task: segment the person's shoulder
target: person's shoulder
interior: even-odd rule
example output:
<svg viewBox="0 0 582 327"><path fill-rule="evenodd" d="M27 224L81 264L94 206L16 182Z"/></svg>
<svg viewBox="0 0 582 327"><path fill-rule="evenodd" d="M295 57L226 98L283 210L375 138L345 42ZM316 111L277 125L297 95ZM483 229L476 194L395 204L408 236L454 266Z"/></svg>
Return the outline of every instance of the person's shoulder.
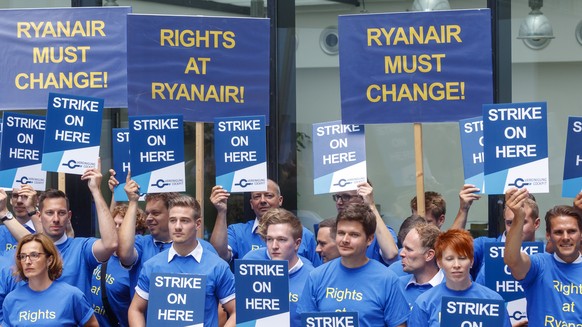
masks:
<svg viewBox="0 0 582 327"><path fill-rule="evenodd" d="M430 302L434 299L437 298L441 298L440 294L445 286L445 282L435 286L427 290L423 293L418 296L416 301L414 301L418 304Z"/></svg>
<svg viewBox="0 0 582 327"><path fill-rule="evenodd" d="M203 249L202 255L201 264L207 265L211 265L221 267L230 270L230 267L228 263L220 257L214 252L206 250L208 249ZM163 253L167 251L167 250L163 252L161 253ZM167 258L167 253L166 256Z"/></svg>
<svg viewBox="0 0 582 327"><path fill-rule="evenodd" d="M261 248L249 251L242 259L245 260L268 260L267 252L267 248L263 247Z"/></svg>
<svg viewBox="0 0 582 327"><path fill-rule="evenodd" d="M503 300L503 297L496 292L485 286L477 283L472 283L473 287L480 293L486 296L490 299L501 300Z"/></svg>
<svg viewBox="0 0 582 327"><path fill-rule="evenodd" d="M207 250L218 255L217 251L216 250L212 245L211 243L203 239L198 238L197 240L199 241L202 246L204 250Z"/></svg>
<svg viewBox="0 0 582 327"><path fill-rule="evenodd" d="M313 232L304 226L302 226L303 236L306 237L313 237L313 238L315 237Z"/></svg>

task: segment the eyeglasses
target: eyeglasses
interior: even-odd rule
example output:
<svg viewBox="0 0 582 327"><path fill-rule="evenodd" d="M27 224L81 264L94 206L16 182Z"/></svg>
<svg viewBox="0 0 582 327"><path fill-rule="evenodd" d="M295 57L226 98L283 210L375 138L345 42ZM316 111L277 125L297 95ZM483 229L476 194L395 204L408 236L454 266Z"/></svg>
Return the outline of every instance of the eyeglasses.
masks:
<svg viewBox="0 0 582 327"><path fill-rule="evenodd" d="M37 261L40 257L41 255L45 255L45 253L32 252L28 254L26 254L22 253L17 255L17 259L21 261L26 261L27 258L30 258L31 261Z"/></svg>
<svg viewBox="0 0 582 327"><path fill-rule="evenodd" d="M342 201L343 202L347 202L355 196L348 194L335 194L331 196L334 202L337 202L340 198Z"/></svg>

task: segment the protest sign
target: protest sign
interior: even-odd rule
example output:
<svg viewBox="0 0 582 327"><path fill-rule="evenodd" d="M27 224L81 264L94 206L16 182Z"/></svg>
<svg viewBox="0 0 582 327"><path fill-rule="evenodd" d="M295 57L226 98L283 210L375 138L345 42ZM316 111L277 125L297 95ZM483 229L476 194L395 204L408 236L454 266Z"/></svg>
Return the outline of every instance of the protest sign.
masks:
<svg viewBox="0 0 582 327"><path fill-rule="evenodd" d="M364 125L352 125L342 124L340 120L332 122L328 122L313 124L313 136L314 180L314 194L330 193L353 190L357 190L357 185L367 181L366 160L365 133Z"/></svg>
<svg viewBox="0 0 582 327"><path fill-rule="evenodd" d="M491 103L493 98L491 34L491 14L488 9L468 10L346 15L338 17L340 76L342 116L343 124L349 124L456 121L480 115L482 103Z"/></svg>
<svg viewBox="0 0 582 327"><path fill-rule="evenodd" d="M504 258L505 242L492 242L485 244L485 282L487 287L495 291L504 298L507 304L508 313L512 324L527 320L527 303L524 291L520 283L514 279L508 267L504 262ZM521 247L521 251L529 255L537 253L543 253L544 247L543 242L524 242Z"/></svg>
<svg viewBox="0 0 582 327"><path fill-rule="evenodd" d="M483 105L484 150L485 160L484 166L485 182L488 194L504 194L507 189L511 187L521 188L526 187L530 193L549 193L548 141L547 132L547 111L545 102L490 104Z"/></svg>
<svg viewBox="0 0 582 327"><path fill-rule="evenodd" d="M266 141L265 116L245 116L245 117L219 118L215 119L214 135L215 145L216 177L216 185L220 185L229 192L267 191Z"/></svg>
<svg viewBox="0 0 582 327"><path fill-rule="evenodd" d="M5 122L2 135L2 139L0 167L0 187L9 188L20 188L22 184L30 184L34 190L44 191L46 187L46 172L41 170L42 156L42 151L46 124L46 120L43 116L4 112L3 122Z"/></svg>
<svg viewBox="0 0 582 327"><path fill-rule="evenodd" d="M224 117L258 115L264 115L268 125L269 93L269 73L270 33L269 20L261 18L207 17L197 16L165 16L132 14L128 16L128 66L128 107L130 115L148 115L178 113L183 114L185 121L212 122L215 117ZM164 65L159 64L163 58Z"/></svg>
<svg viewBox="0 0 582 327"><path fill-rule="evenodd" d="M480 189L480 193L485 193L484 174L483 129L483 120L481 116L477 117L461 120L459 121L461 146L463 162L465 184L471 184Z"/></svg>
<svg viewBox="0 0 582 327"><path fill-rule="evenodd" d="M270 260L236 260L235 262L235 282L237 289L236 314L236 322L237 326L247 326L266 327L279 326L284 327L290 325L289 299L289 286L288 261Z"/></svg>
<svg viewBox="0 0 582 327"><path fill-rule="evenodd" d="M46 96L49 92L74 94L78 96L88 96L106 99L104 106L108 108L127 107L126 38L126 16L132 10L129 6L128 7L70 8L16 9L0 10L0 41L3 58L10 58L10 64L1 65L0 84L2 91L0 98L0 109L38 109L45 108Z"/></svg>
<svg viewBox="0 0 582 327"><path fill-rule="evenodd" d="M132 172L132 179L140 186L140 193L185 192L184 134L182 115L159 115L157 116L129 116L130 165Z"/></svg>
<svg viewBox="0 0 582 327"><path fill-rule="evenodd" d="M184 274L156 273L152 273L149 294L147 313L147 326L184 327L182 326L200 327L204 326L204 321L207 277L202 275Z"/></svg>
<svg viewBox="0 0 582 327"><path fill-rule="evenodd" d="M507 318L506 314L505 305L502 300L482 299L458 297L453 297L443 296L441 304L441 326L454 327L477 326L504 326Z"/></svg>
<svg viewBox="0 0 582 327"><path fill-rule="evenodd" d="M101 134L102 114L104 100L95 98L60 94L50 93L47 112L46 127L42 158L42 170L82 175L86 169L97 167L99 155Z"/></svg>
<svg viewBox="0 0 582 327"><path fill-rule="evenodd" d="M358 312L311 312L309 313L302 313L301 315L302 327L323 327L321 326L330 327L359 327Z"/></svg>
<svg viewBox="0 0 582 327"><path fill-rule="evenodd" d="M565 156L562 191L562 197L575 197L578 193L582 191L582 117L569 117L568 122Z"/></svg>

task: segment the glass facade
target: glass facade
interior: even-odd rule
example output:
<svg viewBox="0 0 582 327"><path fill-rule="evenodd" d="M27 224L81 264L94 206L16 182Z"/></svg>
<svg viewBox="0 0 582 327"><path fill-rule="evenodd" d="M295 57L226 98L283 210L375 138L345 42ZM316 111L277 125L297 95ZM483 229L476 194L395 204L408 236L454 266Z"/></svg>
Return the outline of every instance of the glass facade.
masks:
<svg viewBox="0 0 582 327"><path fill-rule="evenodd" d="M110 5L131 6L133 13L172 15L269 16L272 20L272 29L271 124L268 131L269 177L279 181L285 198L283 206L296 211L308 229L322 219L334 216L336 211L330 195L313 195L313 163L311 135L312 123L340 120L340 89L338 43L342 41L337 32L338 15L408 11L414 0L293 0L141 1L137 0L69 1L2 1L0 8L22 8L69 7L73 5ZM534 49L517 38L521 24L531 11L527 0L449 0L451 9L493 8L497 33L493 41L493 55L499 68L496 72L496 99L500 102L519 102L546 101L548 106L550 178L550 194L536 194L542 215L555 204L571 203L573 199L561 198L567 120L568 116L580 115L582 62L582 2L575 0L561 0L545 1L541 10L552 26L554 38L544 48ZM416 193L413 124L379 124L366 126L367 175L373 184L376 202L386 223L397 231L404 218L410 215L410 200ZM422 123L425 189L441 193L447 202L445 229L452 223L459 205L458 193L463 183L463 174L458 123ZM211 232L215 214L208 199L214 179L212 125L204 124L204 191L201 199L205 202L205 220L207 232ZM474 204L469 213L468 228L473 224L476 233L485 224L499 222L497 196L485 196ZM104 169L111 166L111 127L127 127L127 108L119 108L107 112L104 117L101 155ZM185 130L185 144L189 193L195 195L195 137L196 123L188 123ZM247 195L232 196L229 209L229 223L251 218ZM67 190L76 188L80 181L67 176ZM545 228L543 222L536 237L543 240ZM57 187L57 178L53 175L50 186Z"/></svg>

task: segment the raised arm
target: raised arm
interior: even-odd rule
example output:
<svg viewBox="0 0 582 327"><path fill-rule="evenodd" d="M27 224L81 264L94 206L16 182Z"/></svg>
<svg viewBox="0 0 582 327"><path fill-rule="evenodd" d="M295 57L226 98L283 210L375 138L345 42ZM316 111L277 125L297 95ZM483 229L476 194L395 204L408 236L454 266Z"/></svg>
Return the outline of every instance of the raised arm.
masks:
<svg viewBox="0 0 582 327"><path fill-rule="evenodd" d="M126 267L130 267L134 265L137 259L137 252L135 249L135 230L139 196L139 185L133 180L131 180L131 174L128 173L124 190L128 197L129 202L127 211L118 232L119 234L119 243L117 253L118 256L122 265Z"/></svg>
<svg viewBox="0 0 582 327"><path fill-rule="evenodd" d="M118 241L115 225L108 206L101 192L101 186L102 174L100 170L101 168L101 163L99 158L97 167L86 170L81 177L81 180L87 180L89 189L93 197L97 214L99 230L101 238L94 243L92 248L94 256L98 261L103 262L107 261L113 252L117 249Z"/></svg>
<svg viewBox="0 0 582 327"><path fill-rule="evenodd" d="M217 215L214 228L210 238L210 243L214 246L220 257L229 262L232 257L232 253L228 247L227 217L227 201L230 195L228 192L219 185L217 185L212 188L210 199L217 210Z"/></svg>
<svg viewBox="0 0 582 327"><path fill-rule="evenodd" d="M23 237L31 233L26 228L16 220L12 214L7 208L7 196L6 192L2 189L0 189L0 218L7 217L12 217L12 219L6 219L3 223L7 228L15 239L18 241Z"/></svg>
<svg viewBox="0 0 582 327"><path fill-rule="evenodd" d="M146 327L145 321L145 317L147 309L148 304L148 300L143 299L136 293L133 298L128 311L128 319L130 327Z"/></svg>
<svg viewBox="0 0 582 327"><path fill-rule="evenodd" d="M582 210L582 192L581 192L577 194L573 203L573 206L579 209L580 210Z"/></svg>
<svg viewBox="0 0 582 327"><path fill-rule="evenodd" d="M525 253L521 251L522 239L525 216L524 203L528 196L528 191L524 188L520 189L514 188L509 188L505 194L505 202L507 207L513 212L514 216L511 229L507 235L505 245L504 262L510 269L513 276L516 280L523 280L531 267L531 262L529 256Z"/></svg>
<svg viewBox="0 0 582 327"><path fill-rule="evenodd" d="M474 185L468 184L464 184L459 193L459 199L460 203L458 212L452 225L450 229L466 229L466 225L468 217L468 213L470 208L475 200L479 200L481 197L480 195L475 193L481 190Z"/></svg>
<svg viewBox="0 0 582 327"><path fill-rule="evenodd" d="M108 186L111 192L111 199L109 208L112 213L113 211L117 204L115 199L114 192L115 187L119 185L119 181L115 178L116 173L114 169L109 169L109 172L110 176L108 182Z"/></svg>
<svg viewBox="0 0 582 327"><path fill-rule="evenodd" d="M358 184L358 194L364 199L364 203L369 206L376 218L376 225L375 236L381 251L382 258L386 262L390 262L396 258L398 254L398 249L395 241L385 224L381 216L376 207L372 187L368 182Z"/></svg>

